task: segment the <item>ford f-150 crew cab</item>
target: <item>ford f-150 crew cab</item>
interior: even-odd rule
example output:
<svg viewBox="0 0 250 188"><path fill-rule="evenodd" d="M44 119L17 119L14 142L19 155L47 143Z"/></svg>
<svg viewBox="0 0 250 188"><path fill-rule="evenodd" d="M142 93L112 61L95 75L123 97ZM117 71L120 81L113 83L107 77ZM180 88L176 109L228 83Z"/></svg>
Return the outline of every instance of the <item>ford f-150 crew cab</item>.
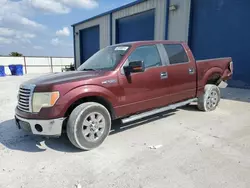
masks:
<svg viewBox="0 0 250 188"><path fill-rule="evenodd" d="M16 108L15 115L16 123L18 127L37 135L54 136L61 136L62 130L66 130L68 137L72 144L81 149L88 150L95 148L101 145L110 132L111 126L111 122L116 119L120 119L124 123L133 121L171 109L186 105L192 102L197 102L198 108L203 111L210 111L215 110L220 100L220 91L219 87L227 87L226 81L231 78L233 71L233 64L231 58L222 58L199 61L195 60L191 51L186 43L175 41L140 41L136 42L124 43L106 47L97 52L80 66L77 70L68 72L48 74L28 81L20 85L18 96L18 104Z"/></svg>

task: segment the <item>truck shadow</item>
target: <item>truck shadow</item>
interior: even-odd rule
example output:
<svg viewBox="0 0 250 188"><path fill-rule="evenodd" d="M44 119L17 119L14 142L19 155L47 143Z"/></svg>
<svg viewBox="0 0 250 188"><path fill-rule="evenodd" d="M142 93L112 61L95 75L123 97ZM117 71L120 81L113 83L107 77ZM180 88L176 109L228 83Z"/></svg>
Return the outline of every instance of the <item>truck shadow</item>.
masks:
<svg viewBox="0 0 250 188"><path fill-rule="evenodd" d="M144 124L148 123L165 118L171 116L175 114L177 110L170 110L172 111L168 111L157 114L143 118L139 120L129 123L122 124L121 120L117 120L113 121L111 131L109 135L111 135L119 133L125 131L129 129L135 128Z"/></svg>
<svg viewBox="0 0 250 188"><path fill-rule="evenodd" d="M61 137L57 138L48 138L31 134L17 129L14 119L13 119L0 123L0 151L2 150L1 145L11 150L15 150L27 152L43 152L50 149L61 152L70 153L79 152L83 151L77 148L72 145L68 139L66 134L64 133ZM109 136L120 133L129 129L131 129L142 125L148 123L168 117L174 115L176 111L172 110L174 111L169 111L145 118L139 120L131 123L122 124L121 121L117 120L113 122L110 134Z"/></svg>
<svg viewBox="0 0 250 188"><path fill-rule="evenodd" d="M6 121L0 123L0 144L11 150L16 150L28 152L42 152L51 149L63 152L79 152L79 150L71 145L67 138L68 137L64 134L59 138L48 138L41 136L33 135L29 133L27 133L21 130L17 129L14 119Z"/></svg>
<svg viewBox="0 0 250 188"><path fill-rule="evenodd" d="M189 111L201 112L197 107L197 103L193 103L179 108L178 109Z"/></svg>

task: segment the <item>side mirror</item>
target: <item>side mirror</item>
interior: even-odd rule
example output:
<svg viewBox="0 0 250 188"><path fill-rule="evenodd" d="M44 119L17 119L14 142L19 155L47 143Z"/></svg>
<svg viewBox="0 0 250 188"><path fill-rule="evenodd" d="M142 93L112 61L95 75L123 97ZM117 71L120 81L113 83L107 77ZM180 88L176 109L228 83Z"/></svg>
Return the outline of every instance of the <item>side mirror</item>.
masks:
<svg viewBox="0 0 250 188"><path fill-rule="evenodd" d="M124 67L124 69L127 74L132 73L140 72L144 72L144 65L143 61L132 61L134 62L130 62L128 66Z"/></svg>

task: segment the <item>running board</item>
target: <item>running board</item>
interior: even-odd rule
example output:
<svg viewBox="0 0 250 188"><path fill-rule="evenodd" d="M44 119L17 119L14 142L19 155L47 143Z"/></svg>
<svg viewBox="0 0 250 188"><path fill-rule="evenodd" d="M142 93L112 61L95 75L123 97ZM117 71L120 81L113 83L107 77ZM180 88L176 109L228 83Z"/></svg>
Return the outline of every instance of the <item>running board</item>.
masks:
<svg viewBox="0 0 250 188"><path fill-rule="evenodd" d="M190 103L195 102L198 100L195 98L193 99L191 99L181 102L169 105L165 107L160 108L145 112L144 112L140 114L134 115L124 119L122 119L122 123L127 123L141 119L149 116L164 112L165 111L172 110L182 106L184 106Z"/></svg>

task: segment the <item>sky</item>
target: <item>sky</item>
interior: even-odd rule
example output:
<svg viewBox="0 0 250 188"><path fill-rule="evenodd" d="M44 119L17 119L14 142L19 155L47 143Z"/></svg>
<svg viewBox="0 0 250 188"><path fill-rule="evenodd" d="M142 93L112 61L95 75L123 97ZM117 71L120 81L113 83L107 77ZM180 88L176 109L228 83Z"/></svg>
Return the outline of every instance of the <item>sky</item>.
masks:
<svg viewBox="0 0 250 188"><path fill-rule="evenodd" d="M73 57L73 38L71 25L104 12L131 2L135 0L0 0L0 55L7 55L14 51L27 56L52 56Z"/></svg>

